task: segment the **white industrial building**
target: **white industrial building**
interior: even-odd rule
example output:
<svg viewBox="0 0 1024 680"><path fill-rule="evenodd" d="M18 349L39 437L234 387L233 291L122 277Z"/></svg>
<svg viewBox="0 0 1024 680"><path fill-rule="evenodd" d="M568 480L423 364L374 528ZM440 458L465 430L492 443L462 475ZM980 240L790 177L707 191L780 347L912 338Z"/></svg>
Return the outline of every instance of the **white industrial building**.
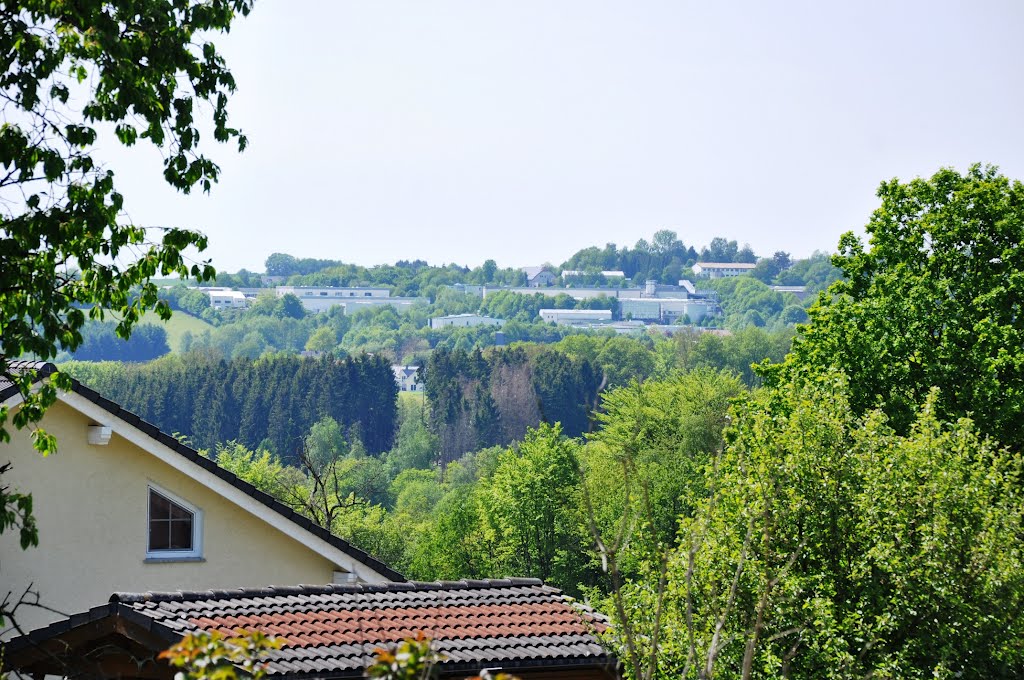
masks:
<svg viewBox="0 0 1024 680"><path fill-rule="evenodd" d="M727 263L697 262L692 269L696 277L698 277L714 279L739 276L750 272L757 265L750 263Z"/></svg>
<svg viewBox="0 0 1024 680"><path fill-rule="evenodd" d="M238 291L222 288L200 288L209 296L212 309L245 309L248 303L244 294Z"/></svg>
<svg viewBox="0 0 1024 680"><path fill-rule="evenodd" d="M620 316L625 319L671 323L684 316L688 317L691 323L695 324L699 323L707 316L717 311L717 303L711 300L694 298L629 298L620 300Z"/></svg>
<svg viewBox="0 0 1024 680"><path fill-rule="evenodd" d="M464 313L466 314L451 315L436 317L430 319L430 325L431 329L438 329L448 327L472 327L484 325L501 326L506 322L504 320L476 314Z"/></svg>
<svg viewBox="0 0 1024 680"><path fill-rule="evenodd" d="M564 309L542 309L538 312L545 323L554 323L560 325L569 325L577 323L606 322L610 322L612 318L611 310Z"/></svg>
<svg viewBox="0 0 1024 680"><path fill-rule="evenodd" d="M322 287L278 286L275 290L277 296L282 297L287 294L292 294L300 300L306 310L318 313L339 305L343 307L347 315L363 308L386 304L401 310L407 309L415 304L424 300L423 298L401 297L391 297L389 288L367 287Z"/></svg>
<svg viewBox="0 0 1024 680"><path fill-rule="evenodd" d="M287 294L291 294L301 299L308 298L364 298L368 297L375 298L390 298L390 289L373 287L316 287L294 286L279 286L274 289L278 297L282 297Z"/></svg>

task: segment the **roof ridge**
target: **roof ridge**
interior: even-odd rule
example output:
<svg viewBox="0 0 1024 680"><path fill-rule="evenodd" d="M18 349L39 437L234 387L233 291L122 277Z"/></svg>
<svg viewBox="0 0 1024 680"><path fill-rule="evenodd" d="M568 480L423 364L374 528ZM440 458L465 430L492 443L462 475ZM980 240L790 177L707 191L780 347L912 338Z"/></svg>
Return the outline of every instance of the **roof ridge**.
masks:
<svg viewBox="0 0 1024 680"><path fill-rule="evenodd" d="M515 577L503 579L468 579L456 581L412 581L358 584L304 584L293 586L270 586L262 588L247 588L192 591L185 590L162 592L114 592L108 601L126 604L153 602L181 602L203 600L244 599L301 595L402 592L421 592L544 586L550 594L561 593L559 589L544 585L540 579Z"/></svg>

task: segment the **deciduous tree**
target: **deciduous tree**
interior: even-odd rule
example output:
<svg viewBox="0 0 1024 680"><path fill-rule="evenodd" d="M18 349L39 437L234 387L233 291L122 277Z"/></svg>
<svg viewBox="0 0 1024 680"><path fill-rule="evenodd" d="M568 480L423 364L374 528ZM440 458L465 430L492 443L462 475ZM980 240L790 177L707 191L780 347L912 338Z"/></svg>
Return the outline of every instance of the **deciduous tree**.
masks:
<svg viewBox="0 0 1024 680"><path fill-rule="evenodd" d="M210 279L215 273L208 263L189 264L184 253L187 247L206 248L206 237L193 230L135 225L123 213L124 198L117 190L113 175L94 154L102 128L110 126L119 142L129 147L144 139L163 151L163 180L185 194L197 187L208 192L219 176L219 167L199 148L202 135L210 133L219 142L235 141L242 150L247 138L228 124L227 101L236 83L207 34L227 30L236 15L249 13L252 0L168 1L85 0L69 4L29 0L0 8L0 49L4 62L0 91L4 103L0 133L0 307L0 373L18 384L26 401L12 419L17 428L36 422L55 397L54 386L67 385L59 379L35 393L30 388L33 376L10 372L10 361L26 352L46 360L62 349L73 350L82 342L81 329L87 316L100 319L108 308L119 316L118 335L126 338L144 310L154 309L165 319L171 311L149 279L158 274ZM55 441L36 432L36 446L45 452L54 449ZM212 113L212 131L205 130L199 114L207 106ZM0 410L0 440L8 440L5 409Z"/></svg>
<svg viewBox="0 0 1024 680"><path fill-rule="evenodd" d="M836 366L850 377L850 405L859 414L880 405L899 432L906 433L931 387L940 387L935 409L942 420L971 415L981 431L1020 451L1024 446L1024 430L1020 427L1024 404L1024 185L1000 175L995 167L975 166L963 173L944 168L928 179L884 182L877 191L882 203L866 226L868 246L852 233L843 235L835 262L845 275L810 312L811 324L795 342L789 367Z"/></svg>

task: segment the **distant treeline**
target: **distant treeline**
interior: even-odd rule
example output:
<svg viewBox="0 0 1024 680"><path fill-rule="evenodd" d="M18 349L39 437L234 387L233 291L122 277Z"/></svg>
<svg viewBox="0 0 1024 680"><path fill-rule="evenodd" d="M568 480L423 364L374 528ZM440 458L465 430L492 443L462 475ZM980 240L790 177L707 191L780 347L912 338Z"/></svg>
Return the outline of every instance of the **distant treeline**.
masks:
<svg viewBox="0 0 1024 680"><path fill-rule="evenodd" d="M567 436L580 436L589 430L591 413L597 406L603 382L601 369L587 360L548 348L520 346L486 352L438 349L433 352L424 370L425 391L430 403L430 428L439 437L441 462L451 461L470 451L496 445L507 445L522 438L528 429L542 422L560 423Z"/></svg>
<svg viewBox="0 0 1024 680"><path fill-rule="evenodd" d="M73 354L74 359L86 361L111 361L142 362L154 359L170 352L166 330L161 326L153 324L141 324L136 326L127 340L117 337L115 330L117 325L114 321L106 322L89 321L82 328L82 343Z"/></svg>
<svg viewBox="0 0 1024 680"><path fill-rule="evenodd" d="M224 361L202 353L189 353L139 365L111 363L95 364L72 362L61 367L72 376L165 431L186 436L195 447L210 448L223 441L236 440L251 448L263 447L275 452L285 461L296 461L304 438L314 423L327 416L338 422L351 440L358 439L370 455L386 451L392 447L397 417L397 387L389 362L380 357L365 355L339 360L327 356L316 358L276 355L257 360L239 359Z"/></svg>

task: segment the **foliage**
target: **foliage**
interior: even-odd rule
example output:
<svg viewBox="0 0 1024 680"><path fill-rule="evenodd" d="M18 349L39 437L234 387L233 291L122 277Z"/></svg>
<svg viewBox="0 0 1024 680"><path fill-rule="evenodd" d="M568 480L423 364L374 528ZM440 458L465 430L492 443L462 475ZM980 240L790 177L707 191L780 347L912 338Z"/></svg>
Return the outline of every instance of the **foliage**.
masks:
<svg viewBox="0 0 1024 680"><path fill-rule="evenodd" d="M211 307L210 297L207 293L200 289L191 289L176 298L176 303L178 308L194 316L200 316L203 312Z"/></svg>
<svg viewBox="0 0 1024 680"><path fill-rule="evenodd" d="M731 241L721 237L714 237L708 246L701 250L700 261L707 262L726 263L730 262L749 263L756 263L756 258L749 245L745 244L741 250L735 240Z"/></svg>
<svg viewBox="0 0 1024 680"><path fill-rule="evenodd" d="M308 428L326 415L336 419L348 438L357 438L369 453L376 455L389 449L394 439L398 389L389 363L378 357L361 356L337 360L329 355L305 359L293 356L271 356L256 361L241 358L228 362L198 352L179 356L173 355L144 365L71 363L64 366L67 372L166 431L184 434L199 447L213 449L219 443L233 439L253 450L267 440L267 447L286 461L296 461Z"/></svg>
<svg viewBox="0 0 1024 680"><path fill-rule="evenodd" d="M688 374L677 374L665 380L638 382L604 393L597 419L601 427L589 436L583 458L589 497L593 508L592 519L601 536L612 536L623 517L643 517L648 529L647 535L635 537L632 544L644 551L649 548L639 545L647 539L667 547L675 543L678 517L692 513L694 502L705 494L704 468L719 451L730 402L744 392L742 384L732 375L701 369ZM626 570L632 569L633 555L625 555L621 566Z"/></svg>
<svg viewBox="0 0 1024 680"><path fill-rule="evenodd" d="M495 545L495 567L501 573L526 573L564 584L577 584L584 580L582 572L587 560L584 549L588 542L579 497L581 480L579 465L579 442L563 437L560 425L541 424L536 430L531 431L515 450L511 448L500 456L497 470L481 487L484 533Z"/></svg>
<svg viewBox="0 0 1024 680"><path fill-rule="evenodd" d="M706 468L709 493L680 524L680 543L670 556L658 673L665 676L708 677L712 676L837 678L860 677L1011 677L1024 670L1019 612L1024 600L1022 546L1021 459L980 437L969 420L945 425L936 418L937 395L927 398L907 436L896 434L880 410L858 419L850 409L845 378L836 373L805 378L751 400L737 410L724 453ZM626 586L627 599L641 643L649 639L656 570Z"/></svg>
<svg viewBox="0 0 1024 680"><path fill-rule="evenodd" d="M421 632L414 638L409 638L399 643L393 651L382 648L375 649L375 660L366 670L366 677L377 680L425 680L435 675L435 666L444 658L431 649L430 642Z"/></svg>
<svg viewBox="0 0 1024 680"><path fill-rule="evenodd" d="M1019 425L1024 406L1024 234L1024 185L1000 175L996 168L973 166L964 174L945 168L928 179L884 182L877 191L882 202L867 225L869 249L853 234L843 235L835 262L846 278L834 284L810 312L811 323L794 345L794 351L779 379L792 367L834 366L850 377L850 405L858 415L880 406L900 433L907 433L932 386L941 388L935 405L940 419L955 419L969 414L983 432L1019 451L1024 445L1024 432Z"/></svg>
<svg viewBox="0 0 1024 680"><path fill-rule="evenodd" d="M469 451L497 444L504 445L523 436L527 427L535 427L539 422L560 423L569 436L578 436L589 429L589 415L596 403L601 381L600 371L585 359L578 359L553 349L543 348L529 353L521 347L494 349L486 356L478 350L471 352L436 349L423 370L424 391L430 403L429 427L440 439L442 462L448 462Z"/></svg>
<svg viewBox="0 0 1024 680"><path fill-rule="evenodd" d="M780 363L789 351L793 336L793 329L768 330L755 327L748 327L726 335L708 332L693 332L681 331L658 343L654 348L655 376L666 377L677 371L688 372L701 369L726 370L736 375L749 387L759 387L762 380L753 367L767 360Z"/></svg>
<svg viewBox="0 0 1024 680"><path fill-rule="evenodd" d="M227 638L220 632L215 630L210 632L200 631L184 635L181 641L159 654L159 658L167 661L171 666L183 669L175 674L175 680L237 680L244 677L259 680L267 675L265 664L258 660L269 651L280 648L285 641L279 638L266 636L258 631L238 631L233 637Z"/></svg>
<svg viewBox="0 0 1024 680"><path fill-rule="evenodd" d="M243 479L265 493L280 498L289 484L288 479L291 475L277 456L265 449L253 451L236 441L232 440L218 445L212 458L219 466Z"/></svg>
<svg viewBox="0 0 1024 680"><path fill-rule="evenodd" d="M132 362L150 361L170 352L167 332L162 326L146 323L138 324L129 338L123 339L117 336L115 322L87 322L82 329L82 343L73 355L76 360L85 361L105 361L116 360Z"/></svg>
<svg viewBox="0 0 1024 680"><path fill-rule="evenodd" d="M117 335L126 339L144 311L153 308L165 319L171 311L150 279L157 274L210 279L215 272L207 263L188 265L182 252L188 247L206 248L206 236L184 229L150 229L127 222L122 211L124 199L114 186L114 175L92 156L99 143L99 130L111 125L119 142L129 147L144 138L163 151L164 180L186 194L197 186L207 192L219 177L219 166L201 153L198 109L210 106L215 141L236 140L242 150L246 138L227 124L227 98L236 85L214 45L201 37L210 31L227 31L236 14L248 14L251 0L215 0L200 3L151 0L142 7L137 2L88 0L71 4L30 1L5 8L0 50L8 58L0 83L6 103L0 134L0 198L0 271L5 272L0 298L4 321L0 334L0 374L10 378L9 361L27 352L44 360L80 346L85 318L100 319L108 308L118 316ZM38 421L55 396L52 387L68 387L62 380L34 393L30 376L14 376L26 401L12 419L16 428ZM6 408L0 411L0 440L8 440ZM41 451L53 450L53 440L39 435L34 442Z"/></svg>
<svg viewBox="0 0 1024 680"><path fill-rule="evenodd" d="M554 349L564 352L574 358L587 360L591 365L599 367L606 378L606 387L616 387L624 385L635 379L644 380L653 374L655 367L654 356L642 340L650 340L645 337L640 340L619 335L607 336L588 334L578 334L565 337L555 345Z"/></svg>

